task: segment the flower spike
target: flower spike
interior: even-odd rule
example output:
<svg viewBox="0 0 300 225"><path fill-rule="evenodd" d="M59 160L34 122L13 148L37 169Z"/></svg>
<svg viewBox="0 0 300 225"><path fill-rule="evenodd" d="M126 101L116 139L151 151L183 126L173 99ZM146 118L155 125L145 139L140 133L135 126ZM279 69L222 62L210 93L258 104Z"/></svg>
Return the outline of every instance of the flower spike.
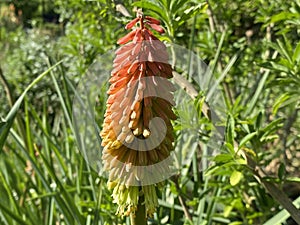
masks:
<svg viewBox="0 0 300 225"><path fill-rule="evenodd" d="M104 167L109 173L108 187L113 190L112 195L114 203L118 204L117 214L124 216L135 215L140 204L144 206L146 211L144 217L152 217L158 205L157 189L171 171L171 161L169 157L174 148L173 128L170 121L177 118L172 109L174 102L172 92L176 89L168 79L172 77L172 69L168 61L167 47L150 31L150 27L160 33L164 32L158 20L148 16L143 16L142 11L137 11L137 17L126 25L124 29L132 29L128 34L118 40L118 44L123 45L115 51L116 56L113 62L113 69L109 80L110 86L107 92L108 98L106 103L107 107L102 130L100 134L103 148L102 159L104 163Z"/></svg>

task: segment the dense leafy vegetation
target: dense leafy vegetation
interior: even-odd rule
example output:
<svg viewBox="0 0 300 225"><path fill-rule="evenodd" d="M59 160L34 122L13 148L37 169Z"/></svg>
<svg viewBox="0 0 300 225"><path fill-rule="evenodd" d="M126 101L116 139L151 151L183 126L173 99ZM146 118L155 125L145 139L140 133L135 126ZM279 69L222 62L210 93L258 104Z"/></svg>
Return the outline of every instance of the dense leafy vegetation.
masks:
<svg viewBox="0 0 300 225"><path fill-rule="evenodd" d="M296 207L300 207L300 123L299 113L300 79L300 1L268 0L238 1L170 0L112 1L99 0L91 1L74 0L26 1L10 0L0 4L0 95L1 120L0 130L0 224L12 225L27 224L129 224L128 218L120 218L115 215L116 207L106 186L107 178L99 175L85 160L78 147L72 121L72 100L75 95L77 85L97 56L117 48L116 40L125 34L124 25L134 16L136 7L142 7L145 13L161 20L167 33L159 37L167 43L174 43L193 51L208 65L214 77L219 80L224 106L219 126L225 127L224 139L216 154L205 157L205 153L212 150L201 131L198 138L176 142L176 154L183 152L192 152L182 164L179 173L167 182L160 196L160 208L148 224L234 224L295 224L300 213L292 207L292 200ZM174 125L178 141L181 137L181 129L210 128L213 121L205 117L204 108L205 90L201 91L194 80L189 80L193 90L199 90L193 100L198 115L196 123L184 127L175 120ZM98 126L102 124L105 98L105 89L100 87L95 116ZM185 110L187 121L192 116ZM180 103L179 95L175 100Z"/></svg>

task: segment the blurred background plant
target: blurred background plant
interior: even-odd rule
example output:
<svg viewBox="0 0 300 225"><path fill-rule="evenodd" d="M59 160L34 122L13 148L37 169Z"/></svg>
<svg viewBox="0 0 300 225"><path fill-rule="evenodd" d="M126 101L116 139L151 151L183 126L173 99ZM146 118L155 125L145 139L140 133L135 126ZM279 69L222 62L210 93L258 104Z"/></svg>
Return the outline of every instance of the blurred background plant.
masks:
<svg viewBox="0 0 300 225"><path fill-rule="evenodd" d="M180 151L193 153L181 166L182 170L166 184L166 190L160 196L160 208L149 224L235 224L296 224L284 210L285 206L270 194L265 182L274 185L285 193L296 206L300 206L300 123L299 119L300 51L300 1L266 0L243 1L165 0L122 1L42 0L22 1L11 0L0 3L0 95L1 118L0 129L0 167L0 224L111 224L130 224L126 218L119 218L114 215L116 207L111 201L110 193L106 188L106 179L98 175L85 161L76 144L72 116L72 100L76 86L98 54L117 48L116 40L125 33L124 24L135 15L134 7L142 7L145 13L161 20L167 32L161 39L190 49L202 58L209 66L214 76L221 81L220 86L226 107L222 124L225 128L224 144L219 153L210 159L201 154L211 150L203 133L199 132L199 137L191 137L188 144L176 141L176 155ZM187 128L210 127L212 122L201 113L205 93L201 92L193 99L199 117L195 125L186 124ZM102 124L105 90L99 88L97 123ZM265 172L263 179L257 179L256 171L248 164L251 160ZM177 140L181 138L182 125L175 121ZM196 81L189 80L195 90L199 90ZM187 122L192 115L186 114ZM41 74L43 78L34 81Z"/></svg>

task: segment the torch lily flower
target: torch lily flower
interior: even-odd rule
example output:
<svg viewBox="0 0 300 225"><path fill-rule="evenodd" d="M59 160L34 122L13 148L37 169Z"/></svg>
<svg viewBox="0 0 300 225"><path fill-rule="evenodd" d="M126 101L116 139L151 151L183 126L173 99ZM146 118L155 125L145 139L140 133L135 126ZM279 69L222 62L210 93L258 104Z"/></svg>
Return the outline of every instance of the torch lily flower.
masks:
<svg viewBox="0 0 300 225"><path fill-rule="evenodd" d="M137 17L126 25L125 29L132 29L128 34L118 40L118 44L123 45L115 51L116 56L113 62L113 69L111 73L110 84L103 127L100 135L102 139L103 152L102 157L104 167L109 173L108 187L113 190L113 201L118 204L117 214L124 216L135 215L140 199L144 201L140 203L145 206L145 217L152 217L158 205L158 201L156 192L163 179L165 174L169 172L171 163L169 159L170 153L173 149L173 128L171 123L176 117L171 107L174 105L173 96L174 87L168 79L172 77L172 69L168 61L168 54L165 45L155 37L150 29L163 33L163 29L160 25L160 21L148 16L144 16L139 12ZM157 177L161 177L160 182L154 182Z"/></svg>

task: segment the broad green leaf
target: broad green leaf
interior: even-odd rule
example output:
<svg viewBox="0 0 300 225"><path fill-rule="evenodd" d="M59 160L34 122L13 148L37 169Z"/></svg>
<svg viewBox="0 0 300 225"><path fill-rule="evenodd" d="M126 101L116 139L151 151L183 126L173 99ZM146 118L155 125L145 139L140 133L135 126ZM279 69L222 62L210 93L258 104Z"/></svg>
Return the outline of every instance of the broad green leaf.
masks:
<svg viewBox="0 0 300 225"><path fill-rule="evenodd" d="M230 177L230 184L233 186L237 185L240 181L242 179L243 175L241 172L234 170L236 171L233 171Z"/></svg>
<svg viewBox="0 0 300 225"><path fill-rule="evenodd" d="M228 205L224 208L223 215L224 217L228 217L233 209L233 206L232 205Z"/></svg>
<svg viewBox="0 0 300 225"><path fill-rule="evenodd" d="M223 161L223 163L233 159L232 156L233 155L227 154L221 154L217 155L214 159L214 161L218 163L222 163Z"/></svg>
<svg viewBox="0 0 300 225"><path fill-rule="evenodd" d="M247 163L247 161L246 160L242 158L239 158L235 160L236 163L242 165L246 165Z"/></svg>

